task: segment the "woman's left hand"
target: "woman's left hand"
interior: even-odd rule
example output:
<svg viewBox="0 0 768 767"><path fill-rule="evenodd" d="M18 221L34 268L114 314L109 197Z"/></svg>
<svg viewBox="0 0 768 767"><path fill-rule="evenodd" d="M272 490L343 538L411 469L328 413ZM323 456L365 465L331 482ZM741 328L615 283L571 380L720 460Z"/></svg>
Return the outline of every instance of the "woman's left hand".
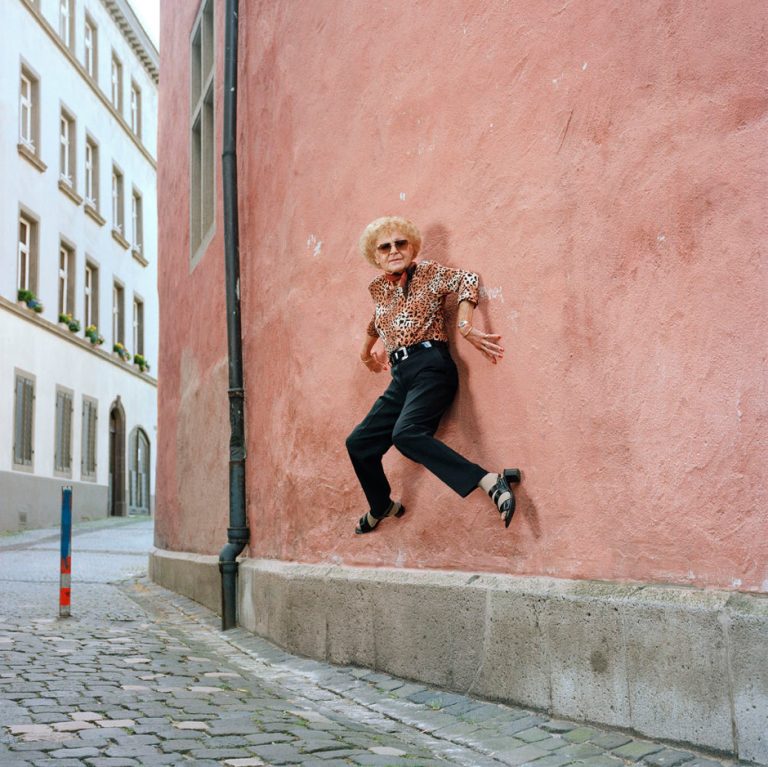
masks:
<svg viewBox="0 0 768 767"><path fill-rule="evenodd" d="M475 327L471 327L470 332L462 336L483 354L488 360L494 364L499 360L503 358L504 350L499 344L501 337L499 334L494 334L484 333Z"/></svg>

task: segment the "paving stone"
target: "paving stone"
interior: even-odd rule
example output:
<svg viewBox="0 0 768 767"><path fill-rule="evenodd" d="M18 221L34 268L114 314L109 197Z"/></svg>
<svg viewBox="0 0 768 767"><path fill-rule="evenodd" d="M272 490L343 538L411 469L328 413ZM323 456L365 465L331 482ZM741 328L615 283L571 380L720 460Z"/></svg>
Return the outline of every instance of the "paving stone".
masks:
<svg viewBox="0 0 768 767"><path fill-rule="evenodd" d="M219 760L229 758L245 758L253 755L250 751L244 748L197 748L188 752L195 760L208 759Z"/></svg>
<svg viewBox="0 0 768 767"><path fill-rule="evenodd" d="M283 733L275 732L277 733L250 733L244 736L245 740L249 743L255 745L263 745L276 744L281 742L292 741L294 738L290 735Z"/></svg>
<svg viewBox="0 0 768 767"><path fill-rule="evenodd" d="M599 734L592 728L588 727L579 727L569 731L562 736L566 740L572 743L583 743L590 740Z"/></svg>
<svg viewBox="0 0 768 767"><path fill-rule="evenodd" d="M541 728L534 727L516 733L514 737L526 743L536 743L537 741L550 740L552 736L547 732L540 729Z"/></svg>
<svg viewBox="0 0 768 767"><path fill-rule="evenodd" d="M623 760L605 755L586 759L578 763L579 767L622 767L624 764Z"/></svg>
<svg viewBox="0 0 768 767"><path fill-rule="evenodd" d="M604 753L603 749L589 743L577 743L565 747L557 752L557 756L571 757L575 760L580 760L600 756Z"/></svg>
<svg viewBox="0 0 768 767"><path fill-rule="evenodd" d="M516 766L535 761L538 759L549 756L547 752L537 748L535 745L527 744L511 749L499 749L493 751L493 756L503 762L504 764Z"/></svg>
<svg viewBox="0 0 768 767"><path fill-rule="evenodd" d="M663 746L659 744L655 744L647 741L636 741L634 740L629 743L613 750L613 754L624 760L631 761L638 761L652 754L663 750Z"/></svg>
<svg viewBox="0 0 768 767"><path fill-rule="evenodd" d="M643 764L651 765L651 767L676 767L694 759L694 754L688 752L670 749L666 749L652 754L643 759Z"/></svg>
<svg viewBox="0 0 768 767"><path fill-rule="evenodd" d="M592 738L590 742L598 746L607 750L612 750L620 747L630 742L632 738L621 733L604 733Z"/></svg>
<svg viewBox="0 0 768 767"><path fill-rule="evenodd" d="M156 756L162 753L157 747L149 745L143 745L127 746L115 745L108 748L103 752L107 756L117 758L142 758L152 756Z"/></svg>
<svg viewBox="0 0 768 767"><path fill-rule="evenodd" d="M504 718L505 714L504 710L497 706L490 704L485 704L478 708L467 711L458 718L462 720L475 723L484 722L495 719ZM525 726L520 729L527 729Z"/></svg>
<svg viewBox="0 0 768 767"><path fill-rule="evenodd" d="M543 749L547 751L552 752L562 749L569 745L568 743L558 736L550 736L547 740L536 741L535 745L540 749Z"/></svg>
<svg viewBox="0 0 768 767"><path fill-rule="evenodd" d="M261 746L257 745L251 746L253 752L269 764L280 765L298 763L301 761L301 755L299 751L291 745L283 744L277 744L273 745L265 745Z"/></svg>
<svg viewBox="0 0 768 767"><path fill-rule="evenodd" d="M100 753L98 749L90 747L78 747L80 748L61 749L50 752L50 755L55 758L71 758L73 759L89 757L98 757Z"/></svg>

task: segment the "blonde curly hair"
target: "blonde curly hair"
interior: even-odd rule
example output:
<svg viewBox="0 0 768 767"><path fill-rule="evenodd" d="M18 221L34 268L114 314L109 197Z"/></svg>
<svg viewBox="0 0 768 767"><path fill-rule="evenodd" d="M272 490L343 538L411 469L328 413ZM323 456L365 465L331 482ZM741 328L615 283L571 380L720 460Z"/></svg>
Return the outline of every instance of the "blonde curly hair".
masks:
<svg viewBox="0 0 768 767"><path fill-rule="evenodd" d="M422 242L421 234L417 227L409 220L399 216L385 216L376 219L367 225L359 240L359 249L362 256L374 267L379 268L376 258L376 240L383 234L399 231L409 240L414 250L414 258L418 255Z"/></svg>

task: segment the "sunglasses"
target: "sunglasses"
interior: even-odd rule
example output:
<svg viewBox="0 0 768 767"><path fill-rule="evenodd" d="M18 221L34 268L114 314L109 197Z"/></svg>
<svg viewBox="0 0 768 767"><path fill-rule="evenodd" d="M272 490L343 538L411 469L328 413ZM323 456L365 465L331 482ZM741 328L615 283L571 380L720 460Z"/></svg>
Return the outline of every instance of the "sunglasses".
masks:
<svg viewBox="0 0 768 767"><path fill-rule="evenodd" d="M377 245L377 251L382 254L388 254L392 252L393 247L398 251L404 251L408 246L410 242L406 239L399 239L392 242L387 242Z"/></svg>

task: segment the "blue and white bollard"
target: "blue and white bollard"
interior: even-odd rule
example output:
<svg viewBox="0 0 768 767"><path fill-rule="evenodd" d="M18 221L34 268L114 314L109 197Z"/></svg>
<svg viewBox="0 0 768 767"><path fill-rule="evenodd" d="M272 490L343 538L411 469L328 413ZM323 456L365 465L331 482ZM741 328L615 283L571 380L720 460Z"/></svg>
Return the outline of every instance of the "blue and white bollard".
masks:
<svg viewBox="0 0 768 767"><path fill-rule="evenodd" d="M64 486L62 490L61 529L61 554L60 579L59 618L70 617L71 591L71 546L72 524L72 486Z"/></svg>

